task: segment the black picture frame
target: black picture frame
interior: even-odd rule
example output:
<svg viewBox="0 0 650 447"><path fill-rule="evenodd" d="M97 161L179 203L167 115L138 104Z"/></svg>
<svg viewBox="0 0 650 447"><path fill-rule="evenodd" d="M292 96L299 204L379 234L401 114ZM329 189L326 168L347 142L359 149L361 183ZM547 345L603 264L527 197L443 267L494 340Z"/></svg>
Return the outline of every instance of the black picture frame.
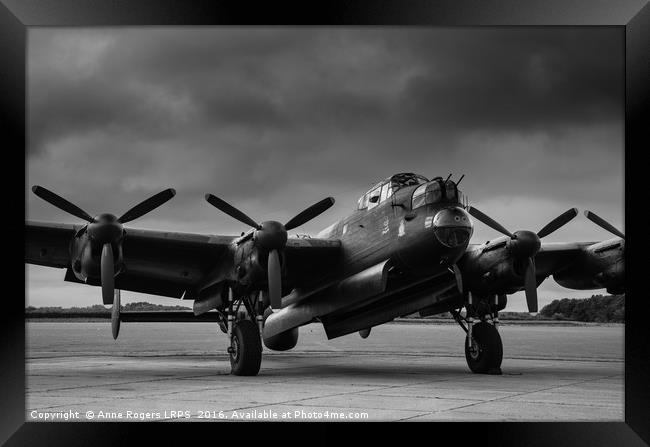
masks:
<svg viewBox="0 0 650 447"><path fill-rule="evenodd" d="M635 218L635 211L645 207L645 186L633 187L633 179L643 181L643 174L633 174L643 168L643 155L650 147L648 124L650 77L650 6L646 0L602 1L574 0L515 0L493 1L471 0L373 0L330 0L319 2L249 2L148 0L0 0L0 122L4 131L5 153L11 151L18 158L26 143L26 28L38 26L205 25L273 24L282 25L409 25L434 26L619 26L625 34L625 206L626 238L626 270L630 298L627 302L625 337L625 423L443 423L410 425L406 431L406 442L419 442L412 433L422 434L424 442L447 439L475 443L492 442L501 445L642 445L650 442L650 395L648 383L650 369L647 354L650 349L649 330L644 324L648 302L633 279L640 277L646 245L647 220ZM169 443L175 437L187 440L184 428L210 436L210 442L221 443L230 430L215 431L213 425L179 424L112 424L44 423L25 422L25 356L24 304L18 293L6 293L1 317L2 344L0 440L10 445L56 444L85 445L89 442L113 444L130 440L134 430L145 430L165 437ZM360 428L358 424L319 424L309 426L308 437L295 436L297 441L326 443L337 442L340 426ZM294 426L269 424L257 434L253 431L243 436L263 443L271 437L283 440L296 433ZM19 258L22 245L18 237L16 241L4 271L6 281L20 287ZM18 235L24 227L17 210L5 209L5 232ZM3 192L24 196L28 190L6 175ZM376 435L396 431L383 424L371 424ZM13 206L19 208L21 202L13 199Z"/></svg>

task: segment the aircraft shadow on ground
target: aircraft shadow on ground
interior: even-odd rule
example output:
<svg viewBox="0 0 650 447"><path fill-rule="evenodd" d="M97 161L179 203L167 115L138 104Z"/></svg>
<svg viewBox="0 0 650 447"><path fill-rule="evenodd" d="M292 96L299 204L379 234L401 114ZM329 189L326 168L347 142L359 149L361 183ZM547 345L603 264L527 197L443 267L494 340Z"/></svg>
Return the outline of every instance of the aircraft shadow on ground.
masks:
<svg viewBox="0 0 650 447"><path fill-rule="evenodd" d="M562 378L568 379L611 375L611 371L598 371L588 365L582 366L574 363L549 360L547 365L534 365L526 366L511 364L505 359L502 367L502 375L476 375L469 371L462 358L454 358L451 364L449 358L444 358L445 364L437 363L434 356L426 364L391 361L384 362L380 359L368 359L364 357L365 365L352 356L337 361L346 363L330 363L326 360L321 361L318 357L284 356L263 363L258 378L289 379L297 379L349 377L380 379L411 379L415 377L431 380L464 379L471 380L480 377L504 378L531 377L555 379ZM209 358L197 365L197 356L174 356L172 365L159 363L169 363L170 357L159 357L154 365L138 366L138 358L133 358L132 368L119 361L119 368L123 373L121 377L161 379L195 379L200 380L230 376L230 366L227 360L221 356ZM112 368L106 369L106 364L82 370L88 375L102 376ZM69 372L77 376L81 371L77 369ZM238 382L248 380L244 377L237 377ZM194 365L187 368L186 362ZM97 369L102 370L101 374L97 374ZM106 363L115 363L108 359Z"/></svg>

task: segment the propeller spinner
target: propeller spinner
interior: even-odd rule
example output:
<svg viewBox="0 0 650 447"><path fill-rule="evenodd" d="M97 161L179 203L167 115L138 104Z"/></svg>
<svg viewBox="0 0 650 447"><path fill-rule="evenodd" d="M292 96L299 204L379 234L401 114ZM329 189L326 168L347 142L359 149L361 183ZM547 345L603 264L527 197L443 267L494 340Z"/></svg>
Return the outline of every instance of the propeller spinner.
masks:
<svg viewBox="0 0 650 447"><path fill-rule="evenodd" d="M267 269L270 305L273 310L281 308L282 289L281 280L281 266L279 253L286 246L287 238L287 232L304 224L321 214L332 206L335 202L334 198L328 197L307 208L284 224L274 221L267 221L259 224L244 213L221 199L211 194L205 194L206 201L221 211L235 219L255 229L254 239L261 249L268 253L268 264Z"/></svg>
<svg viewBox="0 0 650 447"><path fill-rule="evenodd" d="M507 229L491 218L480 211L476 208L470 206L467 210L469 214L493 229L511 238L510 247L515 256L526 259L526 270L524 276L524 288L528 309L530 313L534 313L538 312L538 304L536 274L535 263L534 258L541 246L540 239L552 233L563 226L577 216L578 212L577 208L572 208L566 211L551 221L536 233L529 231L522 230L511 233Z"/></svg>
<svg viewBox="0 0 650 447"><path fill-rule="evenodd" d="M35 195L63 211L88 222L87 231L91 241L101 245L100 271L103 303L107 304L113 302L115 307L115 289L114 285L115 269L113 246L119 244L124 233L123 224L134 220L152 211L168 201L177 194L174 189L169 188L143 201L130 209L119 218L111 214L101 214L92 218L87 212L58 195L41 186L36 185L31 188ZM117 332L114 328L114 336L117 337ZM117 301L119 307L119 297Z"/></svg>

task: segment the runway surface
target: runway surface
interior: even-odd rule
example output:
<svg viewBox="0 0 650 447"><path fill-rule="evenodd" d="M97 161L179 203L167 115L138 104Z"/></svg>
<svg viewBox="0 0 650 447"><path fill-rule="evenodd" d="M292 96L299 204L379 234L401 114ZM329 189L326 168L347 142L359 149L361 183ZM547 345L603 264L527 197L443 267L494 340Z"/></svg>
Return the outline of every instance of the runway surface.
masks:
<svg viewBox="0 0 650 447"><path fill-rule="evenodd" d="M464 332L454 324L393 323L374 328L369 338L364 340L356 334L328 341L321 326L314 324L301 328L298 347L282 354L265 349L260 374L255 377L238 377L230 375L226 336L212 323L124 323L117 341L112 340L109 322L27 322L27 372L26 421L46 420L99 421L213 420L412 421L443 420L466 421L623 421L624 412L624 325L576 326L502 324L500 330L504 345L503 376L470 374L463 353Z"/></svg>

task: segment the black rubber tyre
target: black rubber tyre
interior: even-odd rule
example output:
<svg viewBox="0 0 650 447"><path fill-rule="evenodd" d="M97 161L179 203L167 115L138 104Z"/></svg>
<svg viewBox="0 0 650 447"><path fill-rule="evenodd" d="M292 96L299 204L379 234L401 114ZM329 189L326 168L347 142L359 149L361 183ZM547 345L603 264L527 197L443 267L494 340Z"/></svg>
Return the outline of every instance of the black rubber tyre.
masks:
<svg viewBox="0 0 650 447"><path fill-rule="evenodd" d="M467 363L471 371L475 373L490 374L500 374L500 370L503 354L503 348L502 341L497 329L492 324L485 322L481 322L473 325L472 332L472 336L476 344L478 349L470 349L467 336L465 342L465 354Z"/></svg>
<svg viewBox="0 0 650 447"><path fill-rule="evenodd" d="M240 320L234 326L231 341L231 350L230 354L231 370L231 374L241 376L252 376L257 375L260 369L262 353L262 349L259 331L257 325L253 322L249 320Z"/></svg>

